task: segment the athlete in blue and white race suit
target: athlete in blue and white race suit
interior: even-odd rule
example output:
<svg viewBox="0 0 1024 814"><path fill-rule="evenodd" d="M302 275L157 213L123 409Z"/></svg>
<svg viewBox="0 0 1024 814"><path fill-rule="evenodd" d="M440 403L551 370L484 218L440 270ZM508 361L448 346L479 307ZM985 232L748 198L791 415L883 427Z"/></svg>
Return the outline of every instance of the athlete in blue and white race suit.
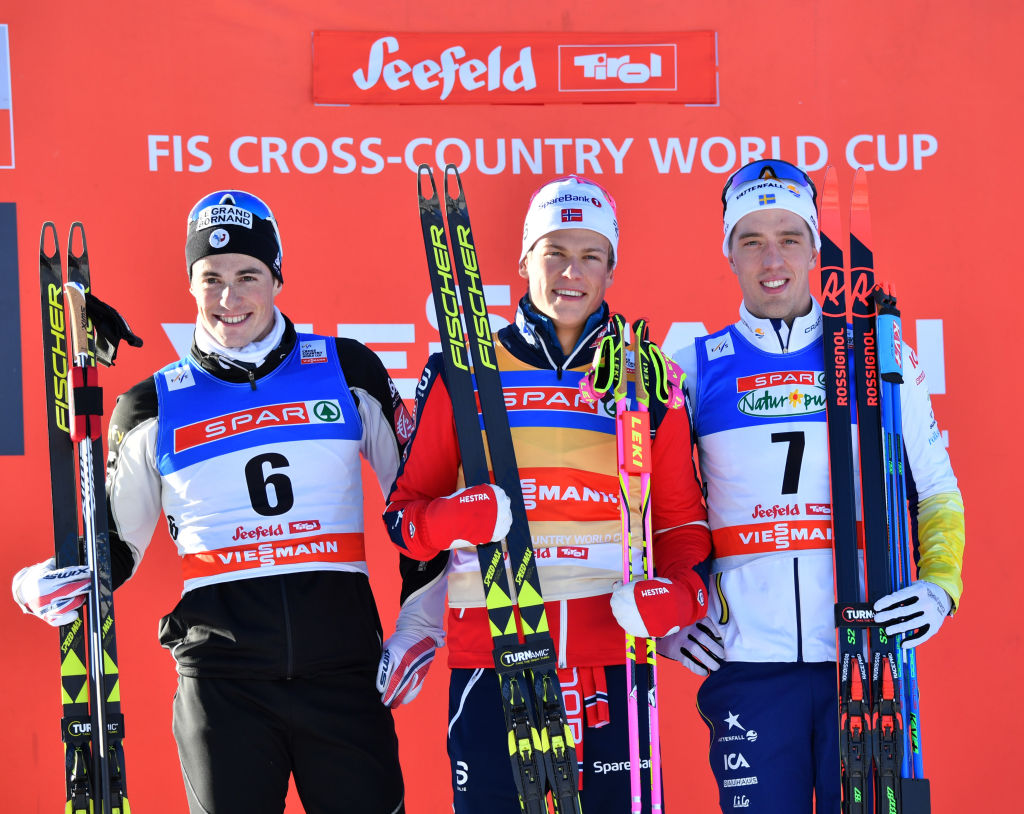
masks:
<svg viewBox="0 0 1024 814"><path fill-rule="evenodd" d="M663 640L659 650L706 677L698 693L698 707L710 730L710 763L719 787L721 810L795 814L840 811L840 763L838 759L836 649L829 476L823 381L824 358L821 308L810 295L809 274L816 266L820 247L812 183L802 171L785 162L766 160L744 166L731 177L723 192L725 231L724 251L744 293L739 321L680 351L675 358L683 366L713 539L709 612L705 619ZM962 501L931 406L924 373L911 349L901 389L908 480L919 580L876 603L877 618L888 634L905 633L905 649L931 638L960 598L964 526Z"/></svg>
<svg viewBox="0 0 1024 814"><path fill-rule="evenodd" d="M377 695L374 676L381 653L381 626L369 581L363 541L362 456L372 464L382 493L391 487L412 421L377 355L353 340L299 333L273 304L282 287L280 238L272 213L258 197L232 189L203 197L189 214L186 256L191 291L199 307L193 346L185 358L160 370L120 397L110 420L107 489L114 585L124 582L140 564L158 521L165 520L182 562L183 594L175 609L160 621L160 642L173 653L179 676L173 726L191 812L282 812L291 774L306 812L395 812L405 810L393 716ZM15 599L52 623L68 622L69 593L52 600L54 583L72 588L89 580L53 570L53 560L23 570L14 581Z"/></svg>

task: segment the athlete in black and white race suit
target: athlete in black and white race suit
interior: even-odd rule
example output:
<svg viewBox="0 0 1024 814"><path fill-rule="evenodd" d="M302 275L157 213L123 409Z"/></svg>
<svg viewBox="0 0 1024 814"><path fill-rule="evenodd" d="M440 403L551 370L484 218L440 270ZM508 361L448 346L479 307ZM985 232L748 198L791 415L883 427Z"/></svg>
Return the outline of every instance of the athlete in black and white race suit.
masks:
<svg viewBox="0 0 1024 814"><path fill-rule="evenodd" d="M823 386L824 355L821 310L810 294L809 272L815 268L820 245L812 184L804 172L784 161L764 160L740 168L725 185L725 252L743 293L739 321L681 350L674 358L683 367L713 540L708 617L662 641L659 649L706 678L698 693L698 707L711 731L710 762L719 786L721 809L792 814L840 811L836 660L829 470ZM964 529L963 502L932 410L924 373L910 348L901 393L910 503L914 520L918 581L876 602L877 617L889 635L904 633L903 647L913 647L932 636L960 599Z"/></svg>
<svg viewBox="0 0 1024 814"><path fill-rule="evenodd" d="M159 637L176 659L179 683L174 703L174 729L191 811L281 812L291 773L306 812L393 812L405 810L393 717L376 692L375 673L381 653L381 625L371 589L364 550L361 455L371 463L383 494L391 487L412 422L377 355L354 340L299 334L273 303L282 286L280 240L272 213L258 197L239 191L220 191L200 199L189 216L186 252L191 288L200 312L190 353L132 388L119 399L110 421L107 489L115 586L126 580L140 564L158 520L164 518L181 558L184 592L175 609L161 620ZM24 570L15 581L15 596L35 612L58 619L38 585L55 582L52 561Z"/></svg>

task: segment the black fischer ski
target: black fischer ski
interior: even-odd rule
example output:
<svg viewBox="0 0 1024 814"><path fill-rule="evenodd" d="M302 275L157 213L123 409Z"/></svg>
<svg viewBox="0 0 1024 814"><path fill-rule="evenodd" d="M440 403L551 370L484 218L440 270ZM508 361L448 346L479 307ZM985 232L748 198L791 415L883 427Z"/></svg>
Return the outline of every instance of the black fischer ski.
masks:
<svg viewBox="0 0 1024 814"><path fill-rule="evenodd" d="M833 169L828 167L823 185L820 217L821 233L821 274L826 402L836 595L836 623L838 630L839 732L844 814L868 814L871 769L871 724L868 705L868 682L864 651L864 623L874 617L866 609L860 594L851 420L852 386L849 375L849 344L846 297L846 278L843 248L839 245L840 223L838 181Z"/></svg>
<svg viewBox="0 0 1024 814"><path fill-rule="evenodd" d="M518 472L462 182L454 165L446 166L444 174L445 207L453 244L450 253L438 190L430 166L419 165L417 179L420 218L445 365L446 382L453 408L465 482L468 486L492 481L479 424L482 415L494 478L511 499L513 522L505 542L515 590L511 591L501 540L477 548L508 736L510 758L522 810L528 814L546 813L548 791L557 814L579 814L578 769L574 745L561 697L554 644L549 631ZM465 310L469 336L469 354L460 316L457 284ZM522 643L516 628L516 607L522 626ZM449 183L457 185L457 198L450 194ZM429 182L429 196L424 195L424 183Z"/></svg>
<svg viewBox="0 0 1024 814"><path fill-rule="evenodd" d="M69 384L69 362L63 292L63 275L60 249L55 224L48 222L43 225L40 241L40 282L44 371L54 539L56 568L64 568L81 565L82 559L76 516L77 500L74 449L70 439ZM80 616L73 623L59 627L62 710L61 731L65 754L66 811L70 814L90 814L92 807L92 767L84 622Z"/></svg>
<svg viewBox="0 0 1024 814"><path fill-rule="evenodd" d="M101 430L102 395L97 383L92 328L86 313L85 293L90 283L84 226L75 222L68 237L68 285L64 287L55 225L48 222L43 227L40 244L40 279L54 534L57 566L89 565L93 578L82 618L61 628L62 734L65 750L66 813L130 814L124 779L123 720L120 708L109 549L103 481L103 460ZM76 499L74 475L75 443L78 451L79 493ZM83 539L78 534L77 505L81 500ZM74 250L76 236L82 252Z"/></svg>

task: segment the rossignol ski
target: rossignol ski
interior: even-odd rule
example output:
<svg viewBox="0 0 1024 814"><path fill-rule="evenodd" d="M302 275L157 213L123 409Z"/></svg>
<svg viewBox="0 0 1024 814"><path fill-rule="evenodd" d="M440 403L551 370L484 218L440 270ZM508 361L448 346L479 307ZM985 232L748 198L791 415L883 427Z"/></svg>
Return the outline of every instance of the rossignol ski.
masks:
<svg viewBox="0 0 1024 814"><path fill-rule="evenodd" d="M92 570L92 582L81 618L60 628L62 703L62 735L65 751L66 812L70 814L131 814L126 794L123 745L124 724L120 706L109 548L106 523L101 427L102 395L97 383L92 327L86 312L85 294L89 286L89 270L84 228L80 222L72 225L68 240L68 284L63 281L59 244L54 223L44 223L40 241L40 281L55 554L57 568L86 564ZM74 470L77 446L79 489L76 497ZM77 517L79 499L81 503L82 538ZM82 251L75 252L76 235Z"/></svg>
<svg viewBox="0 0 1024 814"><path fill-rule="evenodd" d="M611 330L602 337L591 369L581 381L580 390L585 400L593 404L606 396L614 402L616 423L617 473L622 531L623 581L655 577L651 509L651 483L652 459L649 411L652 396L670 409L682 407L685 398L681 389L682 372L649 339L649 329L645 320L639 320L631 327L621 315L611 316ZM636 637L625 633L627 689L627 706L631 787L631 814L642 813L641 770L639 726L640 701L638 692ZM647 637L644 649L646 673L651 812L663 811L657 683L656 639ZM639 533L633 527L633 506L641 520ZM631 476L638 476L638 490L631 489ZM635 566L637 552L641 561L640 569Z"/></svg>
<svg viewBox="0 0 1024 814"><path fill-rule="evenodd" d="M909 580L905 490L895 473L902 474L902 436L893 429L893 401L898 415L899 399L897 377L887 359L892 356L893 336L898 337L898 322L894 328L877 313L866 174L859 168L855 174L850 210L849 259L850 307L852 322L852 363L841 369L836 351L840 327L846 330L845 296L846 274L841 251L833 241L839 232L838 186L831 170L827 170L822 202L822 278L830 464L832 488L837 600L836 619L840 641L840 743L843 772L844 811L864 811L866 786L848 767L863 765L851 734L851 693L846 666L855 639L858 655L864 652L859 631L867 628L870 677L868 692L855 709L870 709L870 719L863 725L869 747L865 782L873 776L874 811L889 814L927 814L930 810L929 783L917 774L910 775L906 754L908 742L904 724L910 670L901 661L899 642L874 622L873 604ZM856 398L864 557L867 601L861 600L856 549L852 557L839 544L849 545L849 522L841 519L848 508L845 481L845 455L852 455L850 438L833 438L833 403L842 401ZM914 729L916 733L916 686L914 682ZM841 421L849 427L849 411Z"/></svg>
<svg viewBox="0 0 1024 814"><path fill-rule="evenodd" d="M852 436L851 422L853 389L850 377L844 249L837 242L841 230L838 182L833 169L828 167L823 185L820 216L821 236L821 275L826 407L836 593L836 624L838 629L839 737L844 814L868 814L872 742L864 632L865 622L873 618L860 595Z"/></svg>
<svg viewBox="0 0 1024 814"><path fill-rule="evenodd" d="M443 181L447 222L451 235L451 252L437 188L430 165L419 165L417 179L420 217L445 366L446 383L452 403L466 486L491 482L480 424L481 415L495 481L511 499L513 522L505 542L515 591L511 591L501 540L477 547L508 738L510 760L522 810L528 814L545 814L549 791L556 814L580 814L577 758L560 691L555 648L549 631L519 477L462 181L454 164L445 166ZM468 351L459 308L460 296L468 329ZM522 643L517 630L516 607L522 624ZM457 197L451 196L449 184L457 185ZM424 182L429 182L430 195L424 195Z"/></svg>

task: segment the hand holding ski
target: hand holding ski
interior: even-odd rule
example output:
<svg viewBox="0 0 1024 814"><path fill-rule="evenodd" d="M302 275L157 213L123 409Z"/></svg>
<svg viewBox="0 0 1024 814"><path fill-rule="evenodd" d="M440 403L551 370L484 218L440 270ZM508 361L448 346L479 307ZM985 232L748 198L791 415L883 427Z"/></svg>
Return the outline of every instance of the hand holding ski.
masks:
<svg viewBox="0 0 1024 814"><path fill-rule="evenodd" d="M940 587L924 580L919 580L874 602L875 622L882 626L886 636L901 636L902 649L911 649L929 639L936 634L949 612L952 602L948 594Z"/></svg>
<svg viewBox="0 0 1024 814"><path fill-rule="evenodd" d="M54 557L43 562L21 569L15 576L12 583L12 590L15 601L22 607L23 612L35 615L52 626L68 625L79 618L79 608L85 603L91 582L91 572L87 565L77 565L56 569Z"/></svg>
<svg viewBox="0 0 1024 814"><path fill-rule="evenodd" d="M629 635L646 639L665 636L675 633L680 629L679 620L688 617L691 605L685 589L668 578L655 577L650 579L633 580L619 585L614 589L611 599L611 608L618 622Z"/></svg>
<svg viewBox="0 0 1024 814"><path fill-rule="evenodd" d="M719 669L726 657L721 633L710 616L658 641L658 652L681 663L698 676L705 677Z"/></svg>

